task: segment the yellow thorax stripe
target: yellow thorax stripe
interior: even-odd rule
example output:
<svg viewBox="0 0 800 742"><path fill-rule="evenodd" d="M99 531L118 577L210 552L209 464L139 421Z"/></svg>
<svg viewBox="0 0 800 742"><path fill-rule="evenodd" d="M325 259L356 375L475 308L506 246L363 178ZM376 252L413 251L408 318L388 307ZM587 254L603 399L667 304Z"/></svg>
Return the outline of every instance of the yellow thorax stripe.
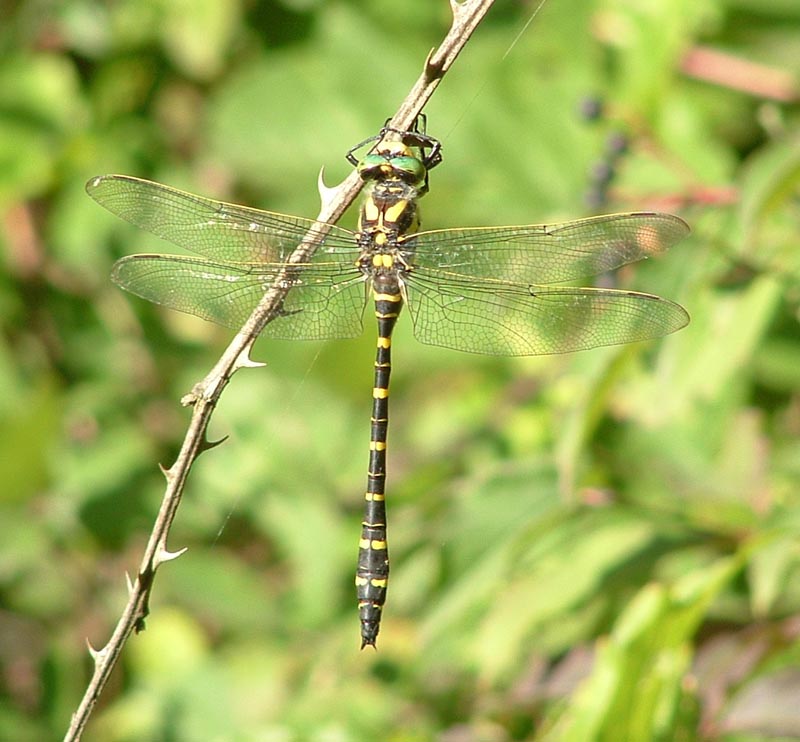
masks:
<svg viewBox="0 0 800 742"><path fill-rule="evenodd" d="M391 206L385 209L383 217L384 221L393 224L397 223L409 206L409 202L405 199L401 199Z"/></svg>
<svg viewBox="0 0 800 742"><path fill-rule="evenodd" d="M377 268L381 267L390 268L394 265L394 258L391 254L383 253L376 253L372 258L373 266Z"/></svg>

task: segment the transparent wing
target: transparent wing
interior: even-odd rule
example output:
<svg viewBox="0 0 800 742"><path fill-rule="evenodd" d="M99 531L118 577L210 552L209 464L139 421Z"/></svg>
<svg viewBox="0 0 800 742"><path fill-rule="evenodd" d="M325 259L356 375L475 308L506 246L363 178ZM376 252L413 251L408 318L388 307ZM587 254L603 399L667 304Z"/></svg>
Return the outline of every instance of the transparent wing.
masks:
<svg viewBox="0 0 800 742"><path fill-rule="evenodd" d="M314 225L314 220L255 209L208 199L149 181L121 175L106 175L91 179L86 186L87 193L102 206L123 219L149 232L195 253L212 259L246 263L278 263L284 261ZM317 254L322 261L331 260L331 255L342 253L341 260L354 262L358 251L354 234L348 230L332 226Z"/></svg>
<svg viewBox="0 0 800 742"><path fill-rule="evenodd" d="M677 216L648 212L601 216L558 224L456 229L428 231L409 238L410 262L417 267L438 269L460 276L522 283L549 284L592 276L640 259L661 254L690 232L688 225Z"/></svg>
<svg viewBox="0 0 800 742"><path fill-rule="evenodd" d="M688 324L689 316L681 306L656 296L636 292L583 288L548 288L483 280L479 283L460 278L436 276L434 271L424 273L414 272L406 276L406 295L416 338L421 342L469 352L498 355L537 355L562 353L656 338L675 331Z"/></svg>
<svg viewBox="0 0 800 742"><path fill-rule="evenodd" d="M279 264L254 265L216 262L186 257L163 255L133 255L120 260L113 266L112 279L123 288L149 301L236 329L240 328L284 267ZM319 263L301 266L291 282L292 287L284 301L281 314L266 326L262 334L272 338L315 340L354 337L362 333L362 317L366 299L365 277L353 268L344 274L340 263Z"/></svg>

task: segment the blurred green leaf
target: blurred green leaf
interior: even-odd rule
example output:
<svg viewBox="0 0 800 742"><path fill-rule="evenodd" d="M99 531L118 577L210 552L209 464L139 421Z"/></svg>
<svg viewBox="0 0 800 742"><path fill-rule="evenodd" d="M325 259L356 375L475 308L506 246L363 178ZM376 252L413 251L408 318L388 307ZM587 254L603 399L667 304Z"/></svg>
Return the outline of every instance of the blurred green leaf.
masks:
<svg viewBox="0 0 800 742"><path fill-rule="evenodd" d="M85 117L85 110L78 86L78 79L72 61L65 57L56 55L18 53L4 55L0 63L0 205L7 204L15 198L26 198L39 194L50 185L56 174L56 166L63 146L69 136Z"/></svg>
<svg viewBox="0 0 800 742"><path fill-rule="evenodd" d="M34 388L26 390L18 389L16 396L6 403L7 408L0 424L0 437L2 452L0 459L0 478L4 483L0 501L5 503L24 502L49 483L48 450L57 438L59 431L59 412L61 401L59 392L53 388L52 380L42 379ZM6 387L10 393L13 387Z"/></svg>
<svg viewBox="0 0 800 742"><path fill-rule="evenodd" d="M574 712L556 727L559 736L548 738L567 740L612 740L621 738L643 742L668 736L690 734L690 728L676 728L679 707L685 692L682 688L683 679L689 668L688 644L709 604L735 573L739 565L733 560L723 560L703 573L695 572L669 589L656 584L648 585L636 596L608 639L600 644L591 676L576 695Z"/></svg>
<svg viewBox="0 0 800 742"><path fill-rule="evenodd" d="M754 549L748 568L748 574L752 587L753 612L757 616L768 615L778 601L792 571L796 569L797 561L797 544L793 534L780 532L772 533L765 531L758 545Z"/></svg>
<svg viewBox="0 0 800 742"><path fill-rule="evenodd" d="M218 3L213 0L183 0L179 2L163 3L164 21L162 30L164 46L177 65L192 77L203 79L207 79L219 73L223 65L227 50L233 39L233 34L239 22L240 8L237 2Z"/></svg>

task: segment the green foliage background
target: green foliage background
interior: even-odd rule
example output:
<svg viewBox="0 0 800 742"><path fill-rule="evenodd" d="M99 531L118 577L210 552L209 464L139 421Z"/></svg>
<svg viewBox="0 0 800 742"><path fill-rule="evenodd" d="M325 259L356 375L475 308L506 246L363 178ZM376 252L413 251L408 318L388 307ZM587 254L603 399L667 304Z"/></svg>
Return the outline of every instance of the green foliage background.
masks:
<svg viewBox="0 0 800 742"><path fill-rule="evenodd" d="M430 132L443 140L445 159L423 204L426 226L484 225L576 218L589 213L582 198L610 135L623 130L632 141L614 179L610 210L660 209L681 213L695 232L663 260L624 270L614 280L681 301L694 317L690 327L662 341L545 359L474 358L415 343L406 321L397 333L389 471L392 582L378 652L359 652L353 580L367 452L373 338L326 344L261 342L256 350L268 367L238 374L222 399L210 432L229 441L201 458L193 472L170 544L189 551L159 571L147 631L131 640L84 738L108 742L142 740L446 740L751 740L800 738L800 572L798 562L800 515L800 144L797 103L800 74L800 5L793 0L550 0L514 45L534 4L499 1L427 108ZM0 606L0 738L13 741L58 739L90 676L85 640L103 646L125 602L124 574L137 568L164 484L156 464L172 462L189 415L177 401L209 368L231 333L122 295L106 278L113 260L131 252L169 248L107 215L83 193L86 179L105 172L132 173L219 198L309 216L316 214L318 168L331 184L348 173L343 154L391 115L450 22L445 0L363 0L5 2L0 27ZM680 70L699 47L765 66L754 78L726 62L726 85L700 81ZM577 115L581 100L596 93L606 102L604 119L590 124ZM769 97L773 74L788 87L788 101Z"/></svg>

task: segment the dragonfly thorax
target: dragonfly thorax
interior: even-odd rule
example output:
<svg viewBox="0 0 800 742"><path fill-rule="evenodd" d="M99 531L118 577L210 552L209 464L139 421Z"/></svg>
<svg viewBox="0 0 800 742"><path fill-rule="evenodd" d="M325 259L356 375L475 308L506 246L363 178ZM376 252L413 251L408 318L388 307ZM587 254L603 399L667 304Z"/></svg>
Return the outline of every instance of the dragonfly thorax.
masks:
<svg viewBox="0 0 800 742"><path fill-rule="evenodd" d="M359 269L370 278L377 293L399 293L400 275L409 268L408 259L412 250L409 237L419 228L418 208L415 199L415 189L407 184L395 182L378 182L368 193L362 208L359 221L358 243L361 250L358 262Z"/></svg>
<svg viewBox="0 0 800 742"><path fill-rule="evenodd" d="M423 193L417 185L408 182L393 171L392 173L382 178L368 181L366 194L359 217L358 234L359 245L364 249L372 245L396 245L404 235L415 232L419 227L419 212L417 200Z"/></svg>
<svg viewBox="0 0 800 742"><path fill-rule="evenodd" d="M415 232L419 227L419 211L414 190L403 184L390 184L380 183L367 194L359 216L358 237L359 245L363 248L371 244L396 244L399 238L406 234Z"/></svg>

